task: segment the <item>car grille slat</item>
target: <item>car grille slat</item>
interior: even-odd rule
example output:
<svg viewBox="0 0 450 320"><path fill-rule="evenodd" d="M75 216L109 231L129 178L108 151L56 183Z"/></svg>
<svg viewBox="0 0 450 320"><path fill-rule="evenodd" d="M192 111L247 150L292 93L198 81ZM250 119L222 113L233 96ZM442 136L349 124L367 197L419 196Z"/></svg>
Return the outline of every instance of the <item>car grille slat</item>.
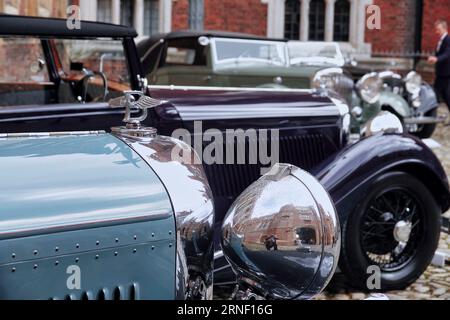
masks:
<svg viewBox="0 0 450 320"><path fill-rule="evenodd" d="M214 196L217 197L235 198L247 188L248 186L259 178L261 173L261 164L249 164L250 156L249 140L247 139L245 143L246 157L246 165L234 164L235 165L221 164L204 165L205 171L208 177ZM282 136L279 139L280 162L293 164L307 171L311 169L325 159L327 155L324 148L325 138L321 133L313 134ZM235 163L237 163L237 142L234 147L235 153ZM226 147L227 145L225 141L224 146L224 159L226 159ZM268 143L261 139L260 143ZM274 139L270 138L272 144ZM270 144L268 148L270 153Z"/></svg>
<svg viewBox="0 0 450 320"><path fill-rule="evenodd" d="M63 299L68 301L83 300L87 301L90 300L97 300L101 301L110 300L117 300L115 301L124 300L140 300L140 293L139 286L136 282L128 286L117 286L110 290L108 288L104 288L100 290L95 294L91 291L84 291L78 296L74 294L67 294ZM52 297L48 300L60 300L60 298L56 297Z"/></svg>

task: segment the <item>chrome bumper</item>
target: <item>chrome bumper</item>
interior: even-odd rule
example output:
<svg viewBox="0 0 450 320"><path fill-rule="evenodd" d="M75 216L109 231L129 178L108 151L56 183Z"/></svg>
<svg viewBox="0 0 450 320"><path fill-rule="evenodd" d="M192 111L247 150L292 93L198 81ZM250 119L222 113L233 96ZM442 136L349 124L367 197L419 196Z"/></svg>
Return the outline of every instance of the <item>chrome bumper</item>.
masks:
<svg viewBox="0 0 450 320"><path fill-rule="evenodd" d="M421 125L426 124L441 123L445 122L448 116L449 115L442 115L444 116L434 117L424 117L406 118L404 119L404 123L408 125L408 124L412 124Z"/></svg>

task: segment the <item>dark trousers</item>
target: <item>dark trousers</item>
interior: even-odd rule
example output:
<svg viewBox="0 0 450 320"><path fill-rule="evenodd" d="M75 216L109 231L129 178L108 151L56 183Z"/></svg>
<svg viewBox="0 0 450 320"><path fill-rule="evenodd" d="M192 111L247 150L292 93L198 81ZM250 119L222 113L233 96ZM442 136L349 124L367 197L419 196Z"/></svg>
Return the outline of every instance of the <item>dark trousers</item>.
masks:
<svg viewBox="0 0 450 320"><path fill-rule="evenodd" d="M437 77L435 83L435 89L439 99L446 104L450 112L450 77Z"/></svg>

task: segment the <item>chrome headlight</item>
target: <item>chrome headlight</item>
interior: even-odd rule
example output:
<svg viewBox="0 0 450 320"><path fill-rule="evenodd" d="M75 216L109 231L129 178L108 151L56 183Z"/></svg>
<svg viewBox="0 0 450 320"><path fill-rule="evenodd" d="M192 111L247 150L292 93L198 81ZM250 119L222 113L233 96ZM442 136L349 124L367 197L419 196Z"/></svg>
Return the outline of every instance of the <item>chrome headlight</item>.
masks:
<svg viewBox="0 0 450 320"><path fill-rule="evenodd" d="M420 91L422 83L422 76L416 72L414 71L410 71L404 80L406 89L410 94L414 95L418 95Z"/></svg>
<svg viewBox="0 0 450 320"><path fill-rule="evenodd" d="M294 166L285 164L277 164L266 174L244 191L231 206L224 220L222 230L222 247L225 255L240 280L266 298L277 299L310 299L324 288L332 277L338 262L340 247L340 227L335 207L329 195L322 185L310 174Z"/></svg>
<svg viewBox="0 0 450 320"><path fill-rule="evenodd" d="M387 111L383 111L366 123L365 127L362 130L362 135L366 137L371 136L380 132L395 133L402 134L404 131L402 123L398 117L392 113Z"/></svg>
<svg viewBox="0 0 450 320"><path fill-rule="evenodd" d="M382 81L379 77L377 73L371 73L367 74L360 79L357 84L357 87L359 94L364 101L370 104L376 103L379 100L383 85Z"/></svg>
<svg viewBox="0 0 450 320"><path fill-rule="evenodd" d="M316 89L335 90L338 84L340 78L343 73L343 70L339 68L327 68L329 69L324 69L317 72L313 78L312 83L312 88Z"/></svg>

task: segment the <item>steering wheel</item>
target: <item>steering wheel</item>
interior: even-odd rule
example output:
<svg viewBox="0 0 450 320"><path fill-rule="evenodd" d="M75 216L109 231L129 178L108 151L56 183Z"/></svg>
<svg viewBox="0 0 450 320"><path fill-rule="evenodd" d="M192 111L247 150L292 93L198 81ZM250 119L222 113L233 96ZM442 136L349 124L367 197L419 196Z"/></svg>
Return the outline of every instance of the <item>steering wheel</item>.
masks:
<svg viewBox="0 0 450 320"><path fill-rule="evenodd" d="M80 103L85 103L89 101L87 101L88 95L89 83L90 79L96 76L98 76L102 79L103 95L99 97L94 98L88 102L91 102L105 101L108 93L108 81L106 76L103 72L87 70L85 75L83 77L79 82L81 85L81 95L79 96L81 99Z"/></svg>

